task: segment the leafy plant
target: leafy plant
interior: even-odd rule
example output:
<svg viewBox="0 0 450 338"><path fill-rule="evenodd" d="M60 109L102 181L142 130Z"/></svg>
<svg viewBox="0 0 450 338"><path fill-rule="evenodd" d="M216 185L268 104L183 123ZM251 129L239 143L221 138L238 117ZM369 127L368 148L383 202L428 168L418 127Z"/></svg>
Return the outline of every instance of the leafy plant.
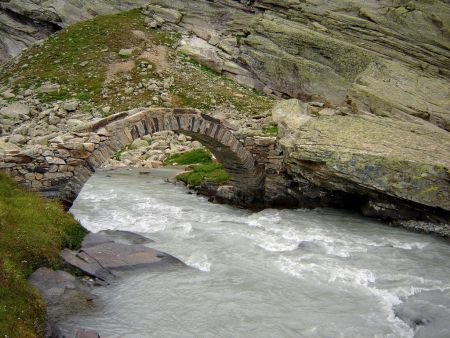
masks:
<svg viewBox="0 0 450 338"><path fill-rule="evenodd" d="M113 154L115 160L120 161L121 159L122 153L123 151L121 150L119 150L115 152L114 155Z"/></svg>

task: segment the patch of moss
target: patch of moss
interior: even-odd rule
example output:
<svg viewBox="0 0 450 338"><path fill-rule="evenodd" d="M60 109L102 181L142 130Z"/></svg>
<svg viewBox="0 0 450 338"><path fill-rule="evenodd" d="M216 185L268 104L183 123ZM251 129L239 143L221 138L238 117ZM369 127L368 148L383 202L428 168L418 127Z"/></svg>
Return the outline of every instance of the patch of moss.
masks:
<svg viewBox="0 0 450 338"><path fill-rule="evenodd" d="M37 337L42 335L42 329L45 318L45 305L39 294L27 284L26 280L33 271L39 267L46 266L55 268L60 266L59 253L62 247L78 248L86 232L74 219L71 215L67 214L59 203L46 200L33 193L23 191L5 174L0 172L0 331L3 337Z"/></svg>
<svg viewBox="0 0 450 338"><path fill-rule="evenodd" d="M165 165L174 164L182 165L197 164L207 164L212 163L212 156L210 152L204 149L196 149L191 151L180 153L170 155L164 162Z"/></svg>
<svg viewBox="0 0 450 338"><path fill-rule="evenodd" d="M176 176L177 179L183 182L190 188L195 188L199 186L205 180L215 183L221 184L226 183L229 179L229 174L225 170L221 164L215 163L211 163L209 164L202 164L196 165L192 167L192 171L182 173Z"/></svg>

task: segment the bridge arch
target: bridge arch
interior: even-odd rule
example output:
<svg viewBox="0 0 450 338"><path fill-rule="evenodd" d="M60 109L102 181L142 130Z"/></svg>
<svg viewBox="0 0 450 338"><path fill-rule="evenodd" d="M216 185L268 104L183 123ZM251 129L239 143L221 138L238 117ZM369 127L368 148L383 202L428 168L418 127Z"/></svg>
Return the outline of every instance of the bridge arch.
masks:
<svg viewBox="0 0 450 338"><path fill-rule="evenodd" d="M261 197L263 186L263 174L256 166L254 157L221 121L194 109L149 109L131 115L121 113L86 126L83 130L78 130L78 133L96 133L101 140L95 146L92 152L85 153L83 161L74 168L73 175L64 182L57 194L62 201L69 205L74 201L85 183L93 173L111 158L115 152L125 146L130 144L136 139L156 132L168 130L183 133L200 142L211 151L224 167L230 175L230 182L234 189L236 201L245 204L252 204Z"/></svg>

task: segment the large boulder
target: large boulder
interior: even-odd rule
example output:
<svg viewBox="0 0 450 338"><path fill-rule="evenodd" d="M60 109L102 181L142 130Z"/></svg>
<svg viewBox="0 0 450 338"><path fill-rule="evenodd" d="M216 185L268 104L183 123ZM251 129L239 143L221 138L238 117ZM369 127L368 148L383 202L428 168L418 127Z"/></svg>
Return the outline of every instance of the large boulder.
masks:
<svg viewBox="0 0 450 338"><path fill-rule="evenodd" d="M391 198L440 209L450 212L450 204L450 134L436 127L397 121L385 118L362 116L323 116L312 119L300 127L296 134L290 135L280 140L287 154L287 170L299 182L306 180L317 186L334 191L340 191L377 198Z"/></svg>
<svg viewBox="0 0 450 338"><path fill-rule="evenodd" d="M221 72L223 69L223 65L224 61L219 57L218 53L218 49L210 44L205 40L198 37L189 37L191 38L186 38L181 41L179 49L180 52L185 54L194 59L198 62L209 67L217 72Z"/></svg>

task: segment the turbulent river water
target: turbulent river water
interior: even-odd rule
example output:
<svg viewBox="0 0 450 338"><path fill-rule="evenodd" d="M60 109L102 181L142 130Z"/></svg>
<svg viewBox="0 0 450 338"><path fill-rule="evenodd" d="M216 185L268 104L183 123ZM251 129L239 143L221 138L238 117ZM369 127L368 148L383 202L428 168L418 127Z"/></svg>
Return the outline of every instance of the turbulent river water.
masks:
<svg viewBox="0 0 450 338"><path fill-rule="evenodd" d="M250 211L209 203L205 198L188 194L184 187L165 182L164 177L174 172L162 169L143 174L135 170L97 172L86 184L70 212L87 228L94 232L107 229L127 230L139 233L154 240L149 246L168 253L185 262L190 268L174 268L161 271L143 271L125 276L112 286L95 288L98 307L90 312L69 316L61 325L63 330L70 338L77 327L94 328L103 337L373 337L450 337L450 246L443 240L390 227L355 214L331 209L303 210L276 210Z"/></svg>

